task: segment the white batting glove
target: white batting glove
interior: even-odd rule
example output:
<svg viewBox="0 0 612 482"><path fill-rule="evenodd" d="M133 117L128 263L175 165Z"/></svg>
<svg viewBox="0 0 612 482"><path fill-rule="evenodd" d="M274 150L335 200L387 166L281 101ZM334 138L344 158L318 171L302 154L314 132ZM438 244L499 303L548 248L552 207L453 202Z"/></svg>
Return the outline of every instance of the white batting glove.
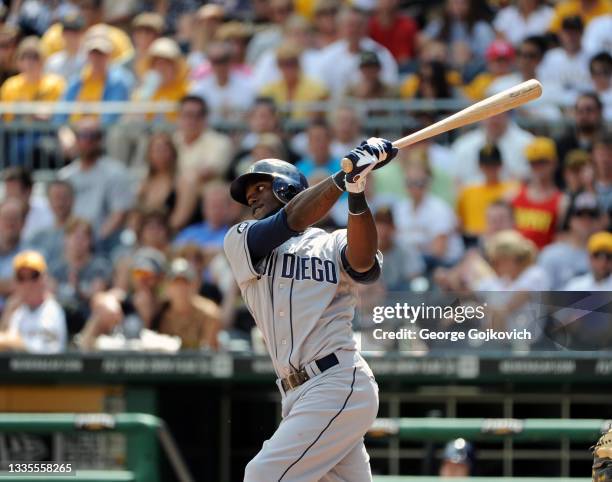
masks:
<svg viewBox="0 0 612 482"><path fill-rule="evenodd" d="M386 164L396 155L398 150L392 146L391 142L385 139L372 137L353 150L345 157L353 163L353 169L345 178L346 190L353 193L359 193L365 191L366 179L369 172Z"/></svg>

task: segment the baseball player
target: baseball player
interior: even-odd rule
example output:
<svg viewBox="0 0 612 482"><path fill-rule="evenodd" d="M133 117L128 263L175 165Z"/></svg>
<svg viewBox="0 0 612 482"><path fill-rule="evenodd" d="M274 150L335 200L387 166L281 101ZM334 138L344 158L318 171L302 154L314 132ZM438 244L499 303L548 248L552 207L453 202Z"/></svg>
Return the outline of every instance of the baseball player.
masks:
<svg viewBox="0 0 612 482"><path fill-rule="evenodd" d="M592 446L593 453L592 478L593 482L612 482L612 428L603 434L593 448Z"/></svg>
<svg viewBox="0 0 612 482"><path fill-rule="evenodd" d="M371 138L347 154L354 170L346 175L341 171L311 187L295 167L283 161L268 158L254 163L247 173L234 180L230 187L232 198L250 208L254 219L233 226L225 236L224 249L244 299L262 333L278 377L277 384L282 396L282 423L246 468L244 480L248 482L288 481L295 482L338 481L360 482L372 480L368 457L362 438L375 419L378 408L378 388L370 369L357 350L351 327L355 306L354 283L373 283L381 273L382 257L377 250L377 233L364 193L368 173L390 161L398 152L387 139ZM323 218L346 190L349 194L349 212L347 228L330 233L311 226Z"/></svg>

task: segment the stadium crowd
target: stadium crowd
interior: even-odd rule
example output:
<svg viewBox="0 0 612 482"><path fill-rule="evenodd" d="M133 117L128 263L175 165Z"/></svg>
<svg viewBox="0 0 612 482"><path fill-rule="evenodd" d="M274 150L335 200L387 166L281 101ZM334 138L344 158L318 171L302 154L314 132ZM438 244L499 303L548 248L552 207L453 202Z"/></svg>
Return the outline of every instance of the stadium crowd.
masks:
<svg viewBox="0 0 612 482"><path fill-rule="evenodd" d="M487 299L485 292L510 292L493 303L500 319L516 318L531 291L612 291L612 133L612 0L527 0L412 2L393 0L228 0L216 3L193 0L0 0L0 102L4 105L40 101L166 101L178 104L176 111L125 115L35 112L3 114L3 126L49 123L58 131L51 148L43 136L2 130L3 195L0 204L0 350L23 350L42 353L103 349L249 349L253 322L241 299L221 249L227 228L249 215L229 197L228 183L257 160L272 157L295 163L312 184L338 170L341 158L365 138L385 131L367 126L370 116L384 117L388 103L367 103L376 100L479 100L529 78L538 78L545 88L542 98L514 112L494 117L442 144L433 139L401 151L398 160L378 172L367 193L375 218L385 262L382 278L362 296L402 290L459 292ZM44 149L52 149L62 165L43 186L36 182L36 159ZM346 224L346 199L342 199L320 227L334 230ZM230 120L246 123L240 135L215 128ZM412 112L421 125L437 120L437 112ZM561 135L553 135L552 125L567 126Z"/></svg>

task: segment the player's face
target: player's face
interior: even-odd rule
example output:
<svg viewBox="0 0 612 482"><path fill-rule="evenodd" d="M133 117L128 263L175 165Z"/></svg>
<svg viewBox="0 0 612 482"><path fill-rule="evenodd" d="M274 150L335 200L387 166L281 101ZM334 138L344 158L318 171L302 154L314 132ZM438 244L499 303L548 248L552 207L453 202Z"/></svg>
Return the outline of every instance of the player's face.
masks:
<svg viewBox="0 0 612 482"><path fill-rule="evenodd" d="M263 219L274 210L282 205L274 195L272 188L272 182L265 180L259 180L248 185L246 189L246 198L252 214L255 219Z"/></svg>

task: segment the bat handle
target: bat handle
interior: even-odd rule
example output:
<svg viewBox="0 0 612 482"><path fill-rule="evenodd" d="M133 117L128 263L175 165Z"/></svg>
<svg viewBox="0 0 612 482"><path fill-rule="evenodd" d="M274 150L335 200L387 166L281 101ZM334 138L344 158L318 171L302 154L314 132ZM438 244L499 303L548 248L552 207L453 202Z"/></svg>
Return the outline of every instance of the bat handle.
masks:
<svg viewBox="0 0 612 482"><path fill-rule="evenodd" d="M353 164L351 160L347 158L343 158L341 162L341 167L343 171L347 174L353 171Z"/></svg>

